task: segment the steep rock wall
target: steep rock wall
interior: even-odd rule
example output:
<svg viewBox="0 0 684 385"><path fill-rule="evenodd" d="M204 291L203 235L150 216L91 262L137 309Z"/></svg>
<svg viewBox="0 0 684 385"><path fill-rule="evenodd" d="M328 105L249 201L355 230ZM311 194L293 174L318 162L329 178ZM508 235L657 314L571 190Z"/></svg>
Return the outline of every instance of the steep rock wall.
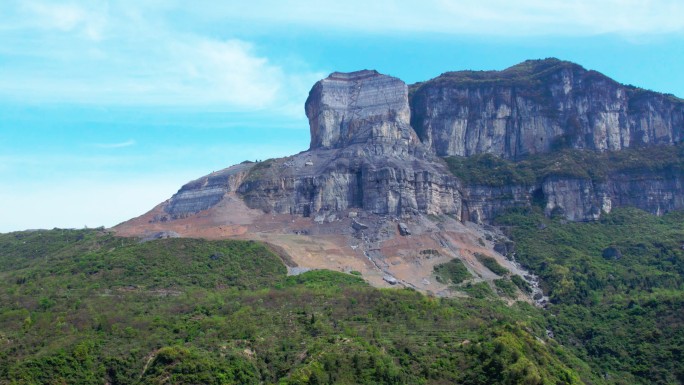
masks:
<svg viewBox="0 0 684 385"><path fill-rule="evenodd" d="M335 72L314 85L305 104L305 111L310 123L311 141L310 150L321 149L343 148L353 144L380 144L376 148L382 151L385 146L397 143L407 146L418 141L409 123L410 111L406 84L399 79L390 76L382 75L375 71L364 70L350 73Z"/></svg>
<svg viewBox="0 0 684 385"><path fill-rule="evenodd" d="M309 94L305 108L310 121L311 149L291 157L235 166L188 183L165 205L165 211L174 218L192 214L216 205L227 193L236 193L243 198L248 207L270 212L310 216L323 212L334 213L356 208L377 214L399 216L410 214L460 214L462 210L458 181L450 174L443 161L429 152L418 139L410 124L407 86L401 80L372 71L360 71L346 74L337 72L316 83Z"/></svg>
<svg viewBox="0 0 684 385"><path fill-rule="evenodd" d="M675 98L620 85L602 75L565 62L546 60L523 63L501 72L468 72L452 73L413 88L412 104L409 110L407 88L401 80L367 70L350 73L334 73L314 85L305 106L311 133L310 150L287 158L237 165L186 184L163 207L169 218L181 218L215 206L230 194L237 194L249 207L268 212L308 216L339 213L356 208L381 215L450 214L462 219L485 223L512 207L542 205L548 216L558 212L570 220L593 220L617 206L634 206L656 214L684 208L681 166L668 171L612 173L599 180L575 177L549 176L528 185L464 185L451 174L439 155L471 155L485 152L515 160L529 154L549 152L560 146L594 150L619 150L627 147L657 144L672 145L682 140L683 103ZM416 133L410 125L411 113Z"/></svg>
<svg viewBox="0 0 684 385"><path fill-rule="evenodd" d="M302 160L294 158L287 158L276 162L267 173L256 180L242 184L238 190L249 206L268 212L286 213L309 216L322 212L332 213L356 208L377 214L400 216L406 214L426 213L431 214L460 214L460 195L457 181L442 169L426 162L408 162L404 160L368 157L354 157L335 150L328 150L336 154L327 154L328 161L316 153L308 153L308 158L304 162L306 171L291 165Z"/></svg>
<svg viewBox="0 0 684 385"><path fill-rule="evenodd" d="M589 221L599 219L602 213L608 213L615 207L635 207L656 215L661 215L667 212L684 209L684 176L678 171L667 170L656 172L615 173L600 181L571 177L551 176L538 183L530 185L484 186L468 186L463 188L463 219L486 224L510 208L530 206L534 204L543 206L546 215L559 215L570 221Z"/></svg>
<svg viewBox="0 0 684 385"><path fill-rule="evenodd" d="M598 150L619 150L627 147L651 144L674 144L683 140L684 122L684 101L669 95L660 94L622 85L595 71L588 71L578 65L553 59L528 61L503 71L466 71L446 73L430 81L412 86L413 93L411 98L412 124L422 141L439 156L457 155L466 156L482 153L491 153L507 159L517 159L526 155L547 152L560 148L572 148Z"/></svg>

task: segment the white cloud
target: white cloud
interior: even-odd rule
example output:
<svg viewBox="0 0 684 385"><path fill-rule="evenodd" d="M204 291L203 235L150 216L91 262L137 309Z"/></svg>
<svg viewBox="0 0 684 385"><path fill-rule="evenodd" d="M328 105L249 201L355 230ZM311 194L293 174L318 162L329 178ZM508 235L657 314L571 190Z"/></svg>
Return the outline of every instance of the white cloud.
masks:
<svg viewBox="0 0 684 385"><path fill-rule="evenodd" d="M140 105L218 105L230 109L268 109L276 113L301 117L301 106L311 85L328 73L275 61L250 42L230 36L247 31L263 31L268 34L296 30L312 33L331 31L350 33L394 34L435 33L444 35L531 36L586 36L617 33L635 41L644 36L684 32L684 3L679 0L519 0L478 0L372 1L350 0L343 2L327 0L315 1L295 0L287 1L252 0L248 2L219 2L199 0L190 6L186 2L149 0L111 2L103 0L54 2L45 0L9 0L0 16L0 55L10 58L0 75L0 97L18 100Z"/></svg>
<svg viewBox="0 0 684 385"><path fill-rule="evenodd" d="M227 109L270 109L277 113L290 113L286 107L293 99L301 106L311 84L321 77L322 73L310 71L287 71L264 55L251 43L240 39L205 36L187 29L182 30L158 11L167 9L173 5L147 1L129 4L101 1L56 3L35 0L25 3L14 3L14 12L0 17L0 38L10 43L0 47L0 59L3 54L19 64L7 66L0 76L0 96L17 100L137 105L217 105ZM29 65L23 65L17 58L29 59Z"/></svg>
<svg viewBox="0 0 684 385"><path fill-rule="evenodd" d="M91 8L75 3L66 3L58 4L49 2L27 1L20 3L21 7L27 14L31 15L30 19L23 21L34 27L46 29L54 29L65 32L75 31L86 38L93 40L100 40L102 36L102 32L106 25L107 3L103 3L93 2L88 4L90 7L99 5L99 8Z"/></svg>
<svg viewBox="0 0 684 385"><path fill-rule="evenodd" d="M288 96L284 91L297 75L286 75L280 67L271 63L267 58L255 54L253 46L246 42L235 39L220 41L205 38L187 37L169 44L170 71L175 72L168 84L170 91L185 99L185 104L205 103L209 104L224 102L238 107L259 108L274 106L280 99ZM165 84L160 81L159 85Z"/></svg>

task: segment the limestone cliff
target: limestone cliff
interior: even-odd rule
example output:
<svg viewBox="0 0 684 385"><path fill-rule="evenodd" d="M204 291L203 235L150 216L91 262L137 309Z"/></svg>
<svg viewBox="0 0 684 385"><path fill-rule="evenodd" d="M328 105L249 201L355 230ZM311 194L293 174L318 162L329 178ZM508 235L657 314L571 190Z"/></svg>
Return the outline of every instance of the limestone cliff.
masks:
<svg viewBox="0 0 684 385"><path fill-rule="evenodd" d="M414 213L445 214L461 214L461 203L458 182L448 171L441 160L427 151L411 128L407 86L400 79L365 70L351 73L334 73L314 85L307 100L305 109L310 122L311 144L310 150L291 157L235 166L188 183L164 207L170 218L178 218L207 209L219 203L226 193L237 193L249 207L269 212L311 216L334 213L357 208L376 214L399 216Z"/></svg>
<svg viewBox="0 0 684 385"><path fill-rule="evenodd" d="M527 207L537 204L541 204L546 215L559 215L570 221L589 221L599 219L602 213L609 213L614 207L636 207L655 215L661 215L668 212L684 209L684 176L681 171L660 171L652 172L615 173L600 181L590 179L565 176L550 176L537 183L522 185L517 184L501 186L470 185L463 188L463 215L462 219L479 223L488 223L507 210L514 207Z"/></svg>
<svg viewBox="0 0 684 385"><path fill-rule="evenodd" d="M684 140L684 101L671 96L622 85L595 71L589 71L576 64L555 59L527 61L502 71L471 71L449 72L429 81L412 86L411 109L413 125L421 140L439 156L469 156L481 153L490 153L508 159L519 159L527 155L550 152L562 148L598 150L618 150L629 147L657 144L674 144Z"/></svg>
<svg viewBox="0 0 684 385"><path fill-rule="evenodd" d="M376 71L364 70L350 73L333 72L329 77L318 82L314 85L305 104L306 113L310 123L311 141L310 150L321 149L343 148L353 144L375 144L374 148L381 150L388 149L407 149L410 144L414 144L418 141L414 132L409 125L410 113L406 84L398 78L382 75Z"/></svg>
<svg viewBox="0 0 684 385"><path fill-rule="evenodd" d="M618 206L635 206L656 214L684 208L681 166L653 171L611 172L598 179L584 175L548 174L523 183L511 182L494 185L456 179L439 156L468 156L487 153L516 162L533 154L553 153L563 148L614 151L627 148L658 145L679 146L684 128L684 102L677 98L622 85L602 75L571 63L548 59L521 63L504 71L452 72L413 87L409 105L408 86L399 79L368 70L346 73L335 72L314 85L305 104L311 135L310 149L291 157L237 165L188 183L163 206L163 213L154 217L159 221L179 219L215 207L229 197L240 199L250 208L261 212L319 218L335 218L357 209L373 214L397 217L422 214L449 214L461 220L486 223L510 207L542 204L547 214L560 213L570 220L592 220Z"/></svg>

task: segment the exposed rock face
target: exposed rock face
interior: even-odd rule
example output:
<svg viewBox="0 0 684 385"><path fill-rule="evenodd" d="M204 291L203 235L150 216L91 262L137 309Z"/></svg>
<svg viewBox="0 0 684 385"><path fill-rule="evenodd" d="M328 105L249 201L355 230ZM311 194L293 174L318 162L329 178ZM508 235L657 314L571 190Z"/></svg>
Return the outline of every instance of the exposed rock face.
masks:
<svg viewBox="0 0 684 385"><path fill-rule="evenodd" d="M514 207L526 207L532 204L534 195L540 191L534 186L511 185L498 187L494 186L471 185L463 188L462 192L464 196L463 205L462 220L470 221L478 223L486 223L493 219L498 215L503 213L508 209Z"/></svg>
<svg viewBox="0 0 684 385"><path fill-rule="evenodd" d="M527 186L519 185L511 185L499 187L487 186L467 186L462 189L463 199L463 219L479 223L487 223L510 208L529 206L533 204L542 204L546 215L560 215L571 221L589 221L599 219L602 213L608 213L615 207L636 207L656 215L661 215L668 212L684 209L684 177L681 172L671 171L651 172L615 173L600 181L558 176L552 176L537 184Z"/></svg>
<svg viewBox="0 0 684 385"><path fill-rule="evenodd" d="M653 214L660 215L671 211L684 209L684 176L680 173L663 172L659 173L644 173L620 174L612 175L605 181L595 182L590 180L554 178L545 181L542 187L547 200L545 211L548 215L559 208L561 214L570 220L595 220L599 218L602 212L610 212L613 207L637 207Z"/></svg>
<svg viewBox="0 0 684 385"><path fill-rule="evenodd" d="M462 185L448 170L439 156L489 153L512 159L565 147L596 150L619 150L626 147L656 144L674 144L681 141L684 124L684 103L678 99L621 85L602 75L574 64L555 60L526 62L503 71L448 73L415 87L410 109L406 85L399 79L367 70L348 73L334 73L314 85L304 106L310 123L311 143L309 150L291 157L237 165L188 183L164 205L159 221L178 219L212 208L230 196L239 198L250 208L266 213L287 214L314 218L319 224L348 216L344 211L360 209L368 213L398 217L422 214L451 214L460 220L487 223L510 207L543 205L547 215L558 213L570 220L592 220L618 206L635 206L656 214L684 208L684 192L681 171L617 173L600 180L551 176L530 185L506 185L502 186Z"/></svg>
<svg viewBox="0 0 684 385"><path fill-rule="evenodd" d="M236 190L241 184L253 164L249 163L243 163L211 174L190 182L185 185L176 193L165 207L165 211L173 218L178 218L210 208L220 202L228 192Z"/></svg>
<svg viewBox="0 0 684 385"><path fill-rule="evenodd" d="M173 218L183 217L211 207L221 201L226 193L238 193L249 207L269 212L310 216L359 208L375 214L400 216L419 213L442 214L461 214L461 203L458 182L448 171L441 160L428 152L418 140L409 123L410 110L408 104L407 87L401 80L371 71L360 71L347 74L335 72L314 86L306 103L312 137L310 150L291 157L252 164L237 165L186 184L167 204L164 210Z"/></svg>
<svg viewBox="0 0 684 385"><path fill-rule="evenodd" d="M547 152L560 148L572 148L596 150L619 150L627 147L651 144L674 144L684 139L684 101L670 96L622 85L595 71L588 71L578 65L553 59L525 62L502 71L466 71L446 73L430 81L412 86L413 94L411 99L412 123L421 140L439 156L457 155L466 156L482 153L491 153L507 159L517 159L526 155Z"/></svg>
<svg viewBox="0 0 684 385"><path fill-rule="evenodd" d="M365 70L349 73L336 72L315 84L310 93L305 105L306 114L310 122L311 140L310 150L343 148L353 144L377 144L374 149L383 150L394 144L406 149L408 145L418 141L409 123L410 113L408 102L407 85L402 81L393 77L382 75L375 71Z"/></svg>

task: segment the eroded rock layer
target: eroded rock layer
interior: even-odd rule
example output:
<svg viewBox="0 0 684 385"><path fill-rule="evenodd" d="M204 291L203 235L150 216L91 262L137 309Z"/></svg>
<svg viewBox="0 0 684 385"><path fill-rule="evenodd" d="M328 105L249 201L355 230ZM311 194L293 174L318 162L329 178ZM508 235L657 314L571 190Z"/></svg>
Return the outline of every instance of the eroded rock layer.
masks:
<svg viewBox="0 0 684 385"><path fill-rule="evenodd" d="M382 150L393 145L405 147L418 141L410 125L410 111L408 103L407 85L399 79L381 74L375 71L364 70L350 73L336 72L315 84L310 93L305 105L306 114L310 123L311 141L310 150L321 149L343 148L353 144L378 144L374 148Z"/></svg>
<svg viewBox="0 0 684 385"><path fill-rule="evenodd" d="M602 213L609 213L614 207L636 207L655 215L661 215L668 212L684 209L684 176L678 171L660 171L652 172L614 173L601 180L597 180L558 176L551 176L541 182L530 185L483 186L467 186L462 189L463 203L462 219L479 223L489 223L499 215L503 214L510 208L540 205L547 216L558 215L572 221L590 221L599 219Z"/></svg>

